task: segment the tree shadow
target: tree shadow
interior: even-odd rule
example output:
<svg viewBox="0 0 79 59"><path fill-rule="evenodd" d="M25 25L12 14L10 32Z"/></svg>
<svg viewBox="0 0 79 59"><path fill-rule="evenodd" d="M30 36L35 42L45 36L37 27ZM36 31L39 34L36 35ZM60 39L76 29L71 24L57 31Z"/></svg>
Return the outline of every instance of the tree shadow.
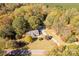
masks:
<svg viewBox="0 0 79 59"><path fill-rule="evenodd" d="M17 42L17 40L14 45L15 48L19 48L23 47L29 43L26 43L22 41Z"/></svg>
<svg viewBox="0 0 79 59"><path fill-rule="evenodd" d="M33 41L31 42L35 42L37 39L38 38L33 38Z"/></svg>

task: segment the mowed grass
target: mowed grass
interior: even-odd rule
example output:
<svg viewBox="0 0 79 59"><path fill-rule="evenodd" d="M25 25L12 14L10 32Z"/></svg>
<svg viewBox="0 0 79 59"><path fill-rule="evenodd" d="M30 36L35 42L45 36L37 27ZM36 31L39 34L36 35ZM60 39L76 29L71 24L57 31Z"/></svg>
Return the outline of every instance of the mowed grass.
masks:
<svg viewBox="0 0 79 59"><path fill-rule="evenodd" d="M37 40L34 42L29 44L28 46L30 50L45 50L50 51L53 47L55 45L52 40L48 40L42 39L44 40L39 41L41 40Z"/></svg>
<svg viewBox="0 0 79 59"><path fill-rule="evenodd" d="M28 45L29 50L33 51L34 49L35 51L39 51L36 53L35 52L32 52L32 56L47 56L48 53L49 53L49 51L51 51L52 48L57 45L52 40L46 40L46 39L41 40L41 41L37 39L35 42L31 43ZM41 50L43 50L43 52ZM40 51L41 51L41 52ZM38 53L39 52L39 53ZM40 54L41 53L41 54Z"/></svg>

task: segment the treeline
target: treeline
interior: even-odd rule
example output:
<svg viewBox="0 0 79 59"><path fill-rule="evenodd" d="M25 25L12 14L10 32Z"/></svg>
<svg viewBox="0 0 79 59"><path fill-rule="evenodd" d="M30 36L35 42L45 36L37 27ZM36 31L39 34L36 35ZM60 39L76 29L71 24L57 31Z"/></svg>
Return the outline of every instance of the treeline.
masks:
<svg viewBox="0 0 79 59"><path fill-rule="evenodd" d="M79 10L75 8L63 9L62 7L60 8L56 9L58 8L54 9L52 9L52 13L51 11L46 18L45 22L46 26L54 29L55 30L56 30L57 35L60 35L63 41L70 43L79 41L79 36L78 38L79 34L79 30L78 32L79 28L78 25L79 27L79 17L78 19L79 15Z"/></svg>
<svg viewBox="0 0 79 59"><path fill-rule="evenodd" d="M9 11L11 13L7 13L8 11L6 10L5 9L6 13L4 15L3 13L0 17L0 37L6 38L7 37L11 39L14 39L19 38L26 32L31 30L38 29L39 26L43 26L44 25L43 22L45 19L47 15L47 11L46 13L47 10L46 9L47 7L43 5L40 4L1 4L1 6L4 6L2 7L7 9L7 8L11 11ZM7 7L5 6L7 5ZM13 10L10 10L11 9Z"/></svg>
<svg viewBox="0 0 79 59"><path fill-rule="evenodd" d="M60 35L63 41L64 40L65 42L69 42L69 43L78 41L79 39L78 35L79 37L79 10L76 8L70 8L66 9L61 6L50 7L50 6L43 4L0 4L0 11L1 9L0 14L0 37L6 38L7 37L11 39L15 39L19 38L25 33L31 30L34 30L39 28L39 26L45 26L47 28L54 28L56 31L57 35ZM4 11L6 12L3 12Z"/></svg>
<svg viewBox="0 0 79 59"><path fill-rule="evenodd" d="M28 42L32 42L32 37L27 35L25 38L22 38L23 34L24 34L29 31L32 30L38 29L41 26L43 26L47 28L53 29L55 30L57 35L60 35L63 41L67 43L78 42L79 40L79 9L75 8L66 8L66 9L61 6L56 6L50 7L49 5L41 4L22 4L16 3L18 4L0 4L0 44L1 42L0 47L0 49L8 49L12 48L10 49L18 48L22 48L24 49L28 47L26 46ZM66 46L59 48L52 49L51 53L48 54L50 55L79 55L78 50L79 50L79 46L73 45L69 45L71 46ZM21 39L22 40L17 40L17 39ZM8 40L5 40L6 39ZM22 45L24 46L21 46Z"/></svg>
<svg viewBox="0 0 79 59"><path fill-rule="evenodd" d="M49 51L48 56L79 56L79 51L78 53L79 49L79 45L73 44L66 46L59 47L61 48L56 47L56 46L52 48L50 52Z"/></svg>
<svg viewBox="0 0 79 59"><path fill-rule="evenodd" d="M19 3L15 4L13 4L9 3L11 4L5 3L7 4L2 3L1 5L0 3L0 15L13 12L15 9L20 7L24 4L17 4Z"/></svg>

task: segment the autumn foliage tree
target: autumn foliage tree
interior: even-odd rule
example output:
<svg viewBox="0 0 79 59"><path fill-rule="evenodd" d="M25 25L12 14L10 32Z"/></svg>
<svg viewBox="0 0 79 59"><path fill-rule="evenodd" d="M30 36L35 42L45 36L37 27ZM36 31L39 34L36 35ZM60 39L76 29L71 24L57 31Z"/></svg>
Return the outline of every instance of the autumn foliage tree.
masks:
<svg viewBox="0 0 79 59"><path fill-rule="evenodd" d="M10 39L14 39L16 34L13 29L11 25L4 25L0 26L0 37L6 38L7 37Z"/></svg>
<svg viewBox="0 0 79 59"><path fill-rule="evenodd" d="M14 29L17 34L17 35L21 35L26 32L28 28L28 24L24 19L23 17L17 17L13 20L12 25Z"/></svg>
<svg viewBox="0 0 79 59"><path fill-rule="evenodd" d="M32 29L36 29L40 26L41 22L39 18L35 16L31 16L28 21L28 22Z"/></svg>

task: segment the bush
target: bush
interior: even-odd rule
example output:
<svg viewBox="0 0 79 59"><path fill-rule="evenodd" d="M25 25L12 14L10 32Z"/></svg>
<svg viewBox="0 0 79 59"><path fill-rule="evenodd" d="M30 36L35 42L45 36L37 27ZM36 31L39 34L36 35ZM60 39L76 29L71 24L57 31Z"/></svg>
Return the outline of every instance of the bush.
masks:
<svg viewBox="0 0 79 59"><path fill-rule="evenodd" d="M42 38L38 38L40 41L44 39Z"/></svg>
<svg viewBox="0 0 79 59"><path fill-rule="evenodd" d="M16 49L23 48L26 44L26 43L22 41L10 40L6 42L7 49Z"/></svg>
<svg viewBox="0 0 79 59"><path fill-rule="evenodd" d="M0 56L4 56L5 52L5 51L0 48Z"/></svg>
<svg viewBox="0 0 79 59"><path fill-rule="evenodd" d="M6 43L6 49L16 49L16 43L15 42L17 41L13 40L8 40Z"/></svg>
<svg viewBox="0 0 79 59"><path fill-rule="evenodd" d="M68 41L66 42L70 43L77 42L77 40L75 36L76 35L71 35L68 39Z"/></svg>
<svg viewBox="0 0 79 59"><path fill-rule="evenodd" d="M25 43L29 43L33 41L32 37L28 35L26 35L23 39L22 37L22 41L27 42Z"/></svg>
<svg viewBox="0 0 79 59"><path fill-rule="evenodd" d="M4 50L6 47L6 40L2 38L0 38L0 49Z"/></svg>

